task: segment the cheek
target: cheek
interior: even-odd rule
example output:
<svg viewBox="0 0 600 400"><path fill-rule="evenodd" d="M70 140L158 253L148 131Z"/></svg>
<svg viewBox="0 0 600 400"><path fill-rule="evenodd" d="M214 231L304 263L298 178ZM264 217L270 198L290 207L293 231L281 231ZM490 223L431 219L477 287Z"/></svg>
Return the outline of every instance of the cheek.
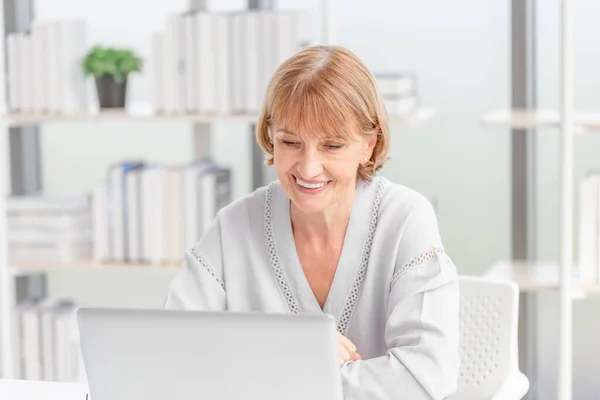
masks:
<svg viewBox="0 0 600 400"><path fill-rule="evenodd" d="M290 151L286 149L282 149L276 146L274 149L274 165L275 169L280 170L284 170L288 169L296 163L295 158L294 152Z"/></svg>
<svg viewBox="0 0 600 400"><path fill-rule="evenodd" d="M347 181L345 180L352 181L356 178L357 171L359 164L358 159L353 155L349 156L347 155L343 157L338 157L334 159L329 160L324 166L332 176L333 174L337 179Z"/></svg>

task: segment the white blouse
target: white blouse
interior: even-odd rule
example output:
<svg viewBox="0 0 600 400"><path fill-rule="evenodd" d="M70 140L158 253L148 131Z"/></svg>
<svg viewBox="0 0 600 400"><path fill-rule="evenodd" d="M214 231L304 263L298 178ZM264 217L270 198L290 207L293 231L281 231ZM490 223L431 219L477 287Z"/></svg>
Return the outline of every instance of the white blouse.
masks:
<svg viewBox="0 0 600 400"><path fill-rule="evenodd" d="M336 272L323 309L319 305L301 267L295 246L290 217L290 201L277 181L221 209L208 231L197 244L185 253L183 268L173 280L166 301L166 307L175 309L329 313L336 319L338 330L355 344L363 360L345 363L341 368L345 399L442 399L456 391L459 367L459 295L457 269L444 251L435 213L428 200L415 191L377 176L371 182L360 181Z"/></svg>

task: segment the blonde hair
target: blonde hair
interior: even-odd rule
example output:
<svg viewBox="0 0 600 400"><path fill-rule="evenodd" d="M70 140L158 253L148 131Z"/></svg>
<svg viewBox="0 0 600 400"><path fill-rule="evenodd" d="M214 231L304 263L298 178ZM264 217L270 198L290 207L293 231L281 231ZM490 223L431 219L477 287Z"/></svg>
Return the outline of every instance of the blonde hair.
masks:
<svg viewBox="0 0 600 400"><path fill-rule="evenodd" d="M308 132L312 135L319 137L332 135L346 139L354 139L357 131L367 135L377 135L377 141L370 159L365 163L360 164L357 173L360 178L368 181L385 163L389 146L389 132L387 114L380 94L373 77L361 60L348 50L339 46L312 46L304 49L282 63L275 72L268 85L262 110L258 122L256 135L258 143L266 154L266 165L273 165L273 142L270 130L273 126L298 132Z"/></svg>

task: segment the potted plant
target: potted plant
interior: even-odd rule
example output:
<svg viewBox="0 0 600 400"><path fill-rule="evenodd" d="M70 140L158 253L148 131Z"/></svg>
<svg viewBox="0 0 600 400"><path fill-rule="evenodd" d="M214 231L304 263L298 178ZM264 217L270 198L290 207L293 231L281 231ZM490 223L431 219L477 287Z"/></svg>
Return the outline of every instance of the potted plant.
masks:
<svg viewBox="0 0 600 400"><path fill-rule="evenodd" d="M82 62L82 67L86 76L93 76L95 80L100 108L124 108L125 104L127 85L127 78L130 73L135 72L140 72L142 68L142 59L129 49L124 49L104 47L98 45L91 48L86 55Z"/></svg>

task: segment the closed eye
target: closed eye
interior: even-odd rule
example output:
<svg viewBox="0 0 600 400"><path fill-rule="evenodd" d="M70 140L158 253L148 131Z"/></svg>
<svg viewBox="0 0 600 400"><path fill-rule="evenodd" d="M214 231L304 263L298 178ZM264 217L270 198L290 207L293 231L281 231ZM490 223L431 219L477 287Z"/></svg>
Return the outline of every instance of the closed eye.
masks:
<svg viewBox="0 0 600 400"><path fill-rule="evenodd" d="M339 149L341 149L343 146L343 144L329 144L325 145L326 148L334 150Z"/></svg>
<svg viewBox="0 0 600 400"><path fill-rule="evenodd" d="M297 142L285 140L282 139L281 142L285 145L291 147L295 147L299 145L299 143Z"/></svg>

